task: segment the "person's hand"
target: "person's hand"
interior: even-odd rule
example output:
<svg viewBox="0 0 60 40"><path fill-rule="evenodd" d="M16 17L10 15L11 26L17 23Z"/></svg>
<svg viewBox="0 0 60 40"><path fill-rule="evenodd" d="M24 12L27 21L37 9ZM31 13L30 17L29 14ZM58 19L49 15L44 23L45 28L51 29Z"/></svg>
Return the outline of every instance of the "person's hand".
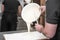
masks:
<svg viewBox="0 0 60 40"><path fill-rule="evenodd" d="M43 26L38 24L35 24L35 29L40 32L42 32L43 28Z"/></svg>
<svg viewBox="0 0 60 40"><path fill-rule="evenodd" d="M46 11L46 6L41 6L40 8L42 13Z"/></svg>

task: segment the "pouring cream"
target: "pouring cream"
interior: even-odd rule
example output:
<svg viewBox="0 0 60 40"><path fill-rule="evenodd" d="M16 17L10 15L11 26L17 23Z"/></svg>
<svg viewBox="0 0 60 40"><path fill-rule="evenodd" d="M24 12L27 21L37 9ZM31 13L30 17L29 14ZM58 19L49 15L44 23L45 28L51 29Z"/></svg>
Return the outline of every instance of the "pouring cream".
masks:
<svg viewBox="0 0 60 40"><path fill-rule="evenodd" d="M36 3L30 3L28 4L23 8L21 16L24 21L26 22L27 26L28 32L30 32L30 28L31 28L30 24L34 21L35 21L40 17L41 11L39 8L41 8L39 7L41 6Z"/></svg>

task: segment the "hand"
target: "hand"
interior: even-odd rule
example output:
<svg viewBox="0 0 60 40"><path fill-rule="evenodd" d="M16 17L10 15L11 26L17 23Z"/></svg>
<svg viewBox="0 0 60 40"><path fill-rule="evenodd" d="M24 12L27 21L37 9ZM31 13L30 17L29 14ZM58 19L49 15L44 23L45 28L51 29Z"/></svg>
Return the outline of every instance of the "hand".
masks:
<svg viewBox="0 0 60 40"><path fill-rule="evenodd" d="M41 6L40 8L42 13L46 11L46 6Z"/></svg>
<svg viewBox="0 0 60 40"><path fill-rule="evenodd" d="M40 32L42 32L43 28L43 26L38 24L35 24L35 29Z"/></svg>

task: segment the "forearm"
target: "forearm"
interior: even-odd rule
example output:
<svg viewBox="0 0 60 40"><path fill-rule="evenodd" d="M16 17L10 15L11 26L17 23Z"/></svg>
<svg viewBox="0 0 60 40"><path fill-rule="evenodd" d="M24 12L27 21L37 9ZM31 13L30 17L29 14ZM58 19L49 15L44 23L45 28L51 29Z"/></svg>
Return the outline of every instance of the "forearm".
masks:
<svg viewBox="0 0 60 40"><path fill-rule="evenodd" d="M41 6L45 6L46 2L45 0L40 0L40 2Z"/></svg>
<svg viewBox="0 0 60 40"><path fill-rule="evenodd" d="M42 32L46 37L50 39L51 38L53 38L56 32L57 26L57 24L53 24L45 23L45 27L43 29L42 27Z"/></svg>
<svg viewBox="0 0 60 40"><path fill-rule="evenodd" d="M4 12L4 5L2 3L2 6L1 11Z"/></svg>
<svg viewBox="0 0 60 40"><path fill-rule="evenodd" d="M48 33L44 30L44 27L42 31L42 32L44 36L45 36L49 39L53 37L50 37Z"/></svg>
<svg viewBox="0 0 60 40"><path fill-rule="evenodd" d="M21 14L22 8L20 5L18 8L18 16L22 15Z"/></svg>

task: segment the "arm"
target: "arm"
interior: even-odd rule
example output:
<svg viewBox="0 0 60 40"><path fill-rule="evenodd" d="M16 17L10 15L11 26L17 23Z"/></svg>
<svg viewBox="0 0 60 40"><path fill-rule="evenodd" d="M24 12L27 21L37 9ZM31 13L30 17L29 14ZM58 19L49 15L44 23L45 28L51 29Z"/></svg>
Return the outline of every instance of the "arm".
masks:
<svg viewBox="0 0 60 40"><path fill-rule="evenodd" d="M42 33L44 34L49 38L55 37L54 36L56 32L57 26L57 24L52 24L45 22L45 28L43 28Z"/></svg>
<svg viewBox="0 0 60 40"><path fill-rule="evenodd" d="M1 11L4 12L4 5L2 3L2 6Z"/></svg>
<svg viewBox="0 0 60 40"><path fill-rule="evenodd" d="M52 24L45 22L45 27L43 29L43 26L38 24L35 25L36 30L43 33L46 37L50 39L50 38L54 37L55 33L56 33L57 25L58 24Z"/></svg>
<svg viewBox="0 0 60 40"><path fill-rule="evenodd" d="M22 8L22 6L18 6L18 16L22 15L21 14Z"/></svg>
<svg viewBox="0 0 60 40"><path fill-rule="evenodd" d="M45 5L46 1L44 0L40 0L40 2L41 6Z"/></svg>

